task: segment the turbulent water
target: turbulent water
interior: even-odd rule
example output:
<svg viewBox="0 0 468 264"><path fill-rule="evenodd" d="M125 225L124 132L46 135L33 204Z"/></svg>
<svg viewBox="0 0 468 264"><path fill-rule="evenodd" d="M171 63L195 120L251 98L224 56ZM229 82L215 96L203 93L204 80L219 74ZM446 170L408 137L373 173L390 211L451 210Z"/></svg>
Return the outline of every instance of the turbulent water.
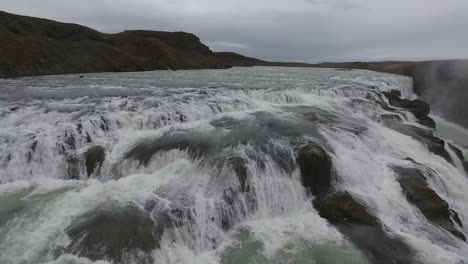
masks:
<svg viewBox="0 0 468 264"><path fill-rule="evenodd" d="M462 223L468 223L468 179L455 154L452 163L430 152L423 143L386 127L381 117L388 113L378 102L382 91L399 90L404 97L413 97L410 78L363 71L349 71L255 67L226 70L91 74L82 79L75 75L25 78L0 81L0 263L10 264L43 263L194 263L369 263L367 256L314 209L311 196L302 185L296 157L299 148L309 143L319 144L329 151L338 180L336 188L347 192L364 203L385 227L385 232L410 245L419 263L468 263L468 245L442 229L430 224L416 207L408 202L391 166L408 166L408 157L431 169L435 176L428 178L429 186L457 212ZM410 112L402 110L398 113L403 123L415 123L416 119ZM118 241L133 237L127 245L120 245ZM82 228L98 234L80 233Z"/></svg>

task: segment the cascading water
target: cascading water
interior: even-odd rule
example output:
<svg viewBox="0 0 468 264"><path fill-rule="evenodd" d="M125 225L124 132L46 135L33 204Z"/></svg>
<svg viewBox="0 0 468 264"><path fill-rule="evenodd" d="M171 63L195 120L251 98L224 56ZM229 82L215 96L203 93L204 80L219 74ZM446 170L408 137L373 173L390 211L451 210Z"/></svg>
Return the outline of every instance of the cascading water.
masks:
<svg viewBox="0 0 468 264"><path fill-rule="evenodd" d="M447 150L452 160L436 155L423 141L395 129L396 124L426 131L411 112L404 108L389 107L383 92L398 90L406 98L413 97L410 78L362 71L254 67L220 71L210 70L196 71L90 74L81 79L71 75L0 80L0 253L0 263L230 263L368 263L373 261L365 249L319 214L312 203L314 197L303 185L297 159L298 151L307 144L321 145L330 156L336 180L333 184L337 190L348 193L362 204L376 217L388 236L404 242L411 250L413 263L468 263L468 244L460 239L468 230L462 228L468 221L468 180L459 159L453 161L453 151ZM406 195L408 191L401 183L396 168L420 170L429 188L449 205L452 220L460 224L434 223L417 201Z"/></svg>

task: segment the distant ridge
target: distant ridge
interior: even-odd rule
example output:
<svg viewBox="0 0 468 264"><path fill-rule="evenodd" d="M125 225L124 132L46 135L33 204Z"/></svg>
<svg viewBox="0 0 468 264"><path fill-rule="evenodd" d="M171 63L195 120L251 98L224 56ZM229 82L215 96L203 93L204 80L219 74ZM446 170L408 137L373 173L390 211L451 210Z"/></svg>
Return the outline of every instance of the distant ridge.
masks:
<svg viewBox="0 0 468 264"><path fill-rule="evenodd" d="M221 69L236 66L251 66L261 64L261 60L245 57L238 54L225 52L219 53L214 53L193 34L182 32L169 32L134 30L113 34L105 34L81 25L57 22L50 20L17 15L0 11L0 78L11 77L92 72L109 72L192 69Z"/></svg>

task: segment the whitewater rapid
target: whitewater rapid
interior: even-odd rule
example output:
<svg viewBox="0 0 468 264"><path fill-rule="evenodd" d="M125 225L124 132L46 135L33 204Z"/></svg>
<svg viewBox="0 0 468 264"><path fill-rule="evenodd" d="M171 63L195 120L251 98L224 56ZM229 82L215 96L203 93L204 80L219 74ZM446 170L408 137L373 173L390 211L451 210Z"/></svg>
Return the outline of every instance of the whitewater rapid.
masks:
<svg viewBox="0 0 468 264"><path fill-rule="evenodd" d="M337 178L337 189L349 192L368 207L385 226L385 231L410 245L420 263L468 263L468 245L443 229L430 224L421 212L406 199L392 166L412 167L408 157L432 171L427 177L428 185L458 213L461 222L468 223L468 180L461 161L451 151L452 163L430 152L424 144L385 126L381 116L390 113L378 103L383 91L399 90L405 98L414 98L411 78L364 71L339 71L331 69L304 69L255 67L226 70L88 74L83 79L75 75L53 76L0 80L0 245L0 263L13 264L37 263L64 264L110 263L111 259L93 257L107 254L90 251L72 236L74 226L94 212L103 211L128 218L127 208L148 214L148 220L142 215L143 226L149 222L159 239L142 245L143 250L125 252L117 262L130 263L369 263L365 255L313 208L311 196L302 185L300 171L295 161L298 147L312 142L327 146ZM86 156L93 147L103 150L103 162L88 172ZM403 109L397 113L402 123L418 126L414 115ZM311 113L314 123L306 121L303 116ZM141 241L147 241L143 231ZM466 226L461 232L467 234Z"/></svg>

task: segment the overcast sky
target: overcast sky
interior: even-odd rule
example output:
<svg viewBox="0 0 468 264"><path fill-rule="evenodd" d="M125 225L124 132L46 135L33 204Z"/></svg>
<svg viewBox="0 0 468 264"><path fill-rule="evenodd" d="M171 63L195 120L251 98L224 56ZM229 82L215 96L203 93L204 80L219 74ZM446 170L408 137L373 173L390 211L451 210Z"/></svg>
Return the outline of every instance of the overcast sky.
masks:
<svg viewBox="0 0 468 264"><path fill-rule="evenodd" d="M48 18L61 21L78 23L109 33L130 29L139 29L173 31L185 31L197 34L203 42L216 51L233 51L246 55L274 61L298 61L313 62L402 59L406 60L468 58L468 0L1 0L0 9L8 12Z"/></svg>

